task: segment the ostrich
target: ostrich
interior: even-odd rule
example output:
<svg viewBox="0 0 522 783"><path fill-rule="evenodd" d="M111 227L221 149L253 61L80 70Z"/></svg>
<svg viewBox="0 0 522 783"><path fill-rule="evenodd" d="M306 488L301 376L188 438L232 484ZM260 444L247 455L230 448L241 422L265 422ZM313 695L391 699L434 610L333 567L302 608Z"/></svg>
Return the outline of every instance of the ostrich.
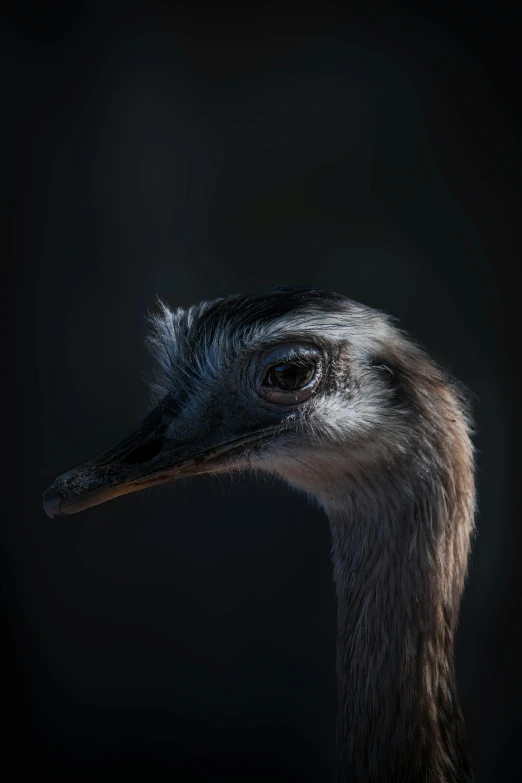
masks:
<svg viewBox="0 0 522 783"><path fill-rule="evenodd" d="M464 391L389 316L337 294L309 287L273 289L263 294L230 296L172 312L162 303L153 317L149 343L161 366L154 381L156 404L138 429L92 461L58 477L44 493L44 507L49 517L77 512L124 494L187 476L250 469L270 472L306 493L325 510L331 529L333 571L338 607L337 652L338 703L336 780L372 783L471 781L472 775L454 677L453 640L466 571L475 507L473 447L470 438L470 415Z"/></svg>

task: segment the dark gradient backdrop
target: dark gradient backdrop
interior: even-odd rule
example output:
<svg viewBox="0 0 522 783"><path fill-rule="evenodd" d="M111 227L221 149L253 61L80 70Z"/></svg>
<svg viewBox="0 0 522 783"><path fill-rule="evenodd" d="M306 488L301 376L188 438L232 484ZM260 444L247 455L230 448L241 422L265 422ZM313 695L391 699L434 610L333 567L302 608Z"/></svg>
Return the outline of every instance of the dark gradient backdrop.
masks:
<svg viewBox="0 0 522 783"><path fill-rule="evenodd" d="M147 409L148 393L142 378L152 363L143 346L146 311L160 294L173 306L278 284L316 283L392 313L476 393L480 515L457 641L457 673L478 783L516 780L520 754L516 728L520 691L518 631L519 473L514 468L518 308L507 303L517 284L509 265L519 263L519 149L514 129L516 20L497 10L419 12L372 10L363 17L330 8L321 12L187 11L171 5L135 7L117 15L101 3L82 11L73 3L59 13L20 6L6 19L7 77L15 97L5 116L14 133L7 157L15 163L13 241L4 300L10 312L8 408L9 509L4 522L5 666L2 699L8 726L1 763L11 776L40 780L124 780L139 772L143 780L220 781L246 783L329 781L332 769L335 719L335 607L326 519L300 496L272 481L194 479L187 484L121 499L78 516L50 521L41 510L40 493L57 474L91 457L127 431Z"/></svg>

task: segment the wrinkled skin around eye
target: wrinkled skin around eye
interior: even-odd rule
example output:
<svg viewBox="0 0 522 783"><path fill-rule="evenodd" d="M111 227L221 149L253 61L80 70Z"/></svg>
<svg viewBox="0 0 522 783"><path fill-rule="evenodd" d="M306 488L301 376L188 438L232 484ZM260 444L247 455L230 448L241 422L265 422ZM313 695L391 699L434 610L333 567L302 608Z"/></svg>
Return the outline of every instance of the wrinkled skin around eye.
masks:
<svg viewBox="0 0 522 783"><path fill-rule="evenodd" d="M310 398L317 388L322 374L322 358L319 351L313 346L302 344L280 345L264 356L260 366L256 387L258 395L268 402L277 405L294 406Z"/></svg>

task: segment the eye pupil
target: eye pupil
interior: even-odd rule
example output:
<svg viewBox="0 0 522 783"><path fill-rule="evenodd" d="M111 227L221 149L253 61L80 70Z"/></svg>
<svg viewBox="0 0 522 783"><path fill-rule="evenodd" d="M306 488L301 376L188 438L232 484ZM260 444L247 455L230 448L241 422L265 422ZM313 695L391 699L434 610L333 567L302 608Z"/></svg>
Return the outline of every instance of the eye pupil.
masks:
<svg viewBox="0 0 522 783"><path fill-rule="evenodd" d="M289 391L301 389L308 384L314 375L314 367L308 364L299 364L290 362L286 362L273 366L268 372L266 381L268 385L284 390Z"/></svg>

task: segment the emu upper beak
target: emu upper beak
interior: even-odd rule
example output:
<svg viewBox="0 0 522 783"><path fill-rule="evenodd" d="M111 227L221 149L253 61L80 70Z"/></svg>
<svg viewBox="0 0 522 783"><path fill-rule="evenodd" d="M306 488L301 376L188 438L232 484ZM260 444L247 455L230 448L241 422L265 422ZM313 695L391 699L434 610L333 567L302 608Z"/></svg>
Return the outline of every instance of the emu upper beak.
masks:
<svg viewBox="0 0 522 783"><path fill-rule="evenodd" d="M139 430L127 436L108 449L99 457L59 476L43 493L43 507L49 518L76 513L119 496L179 478L213 471L225 456L242 450L249 444L262 439L274 431L275 427L270 427L250 433L238 432L234 438L218 425L191 425L188 439L185 432L182 441L165 438L166 422L160 405L145 418Z"/></svg>

